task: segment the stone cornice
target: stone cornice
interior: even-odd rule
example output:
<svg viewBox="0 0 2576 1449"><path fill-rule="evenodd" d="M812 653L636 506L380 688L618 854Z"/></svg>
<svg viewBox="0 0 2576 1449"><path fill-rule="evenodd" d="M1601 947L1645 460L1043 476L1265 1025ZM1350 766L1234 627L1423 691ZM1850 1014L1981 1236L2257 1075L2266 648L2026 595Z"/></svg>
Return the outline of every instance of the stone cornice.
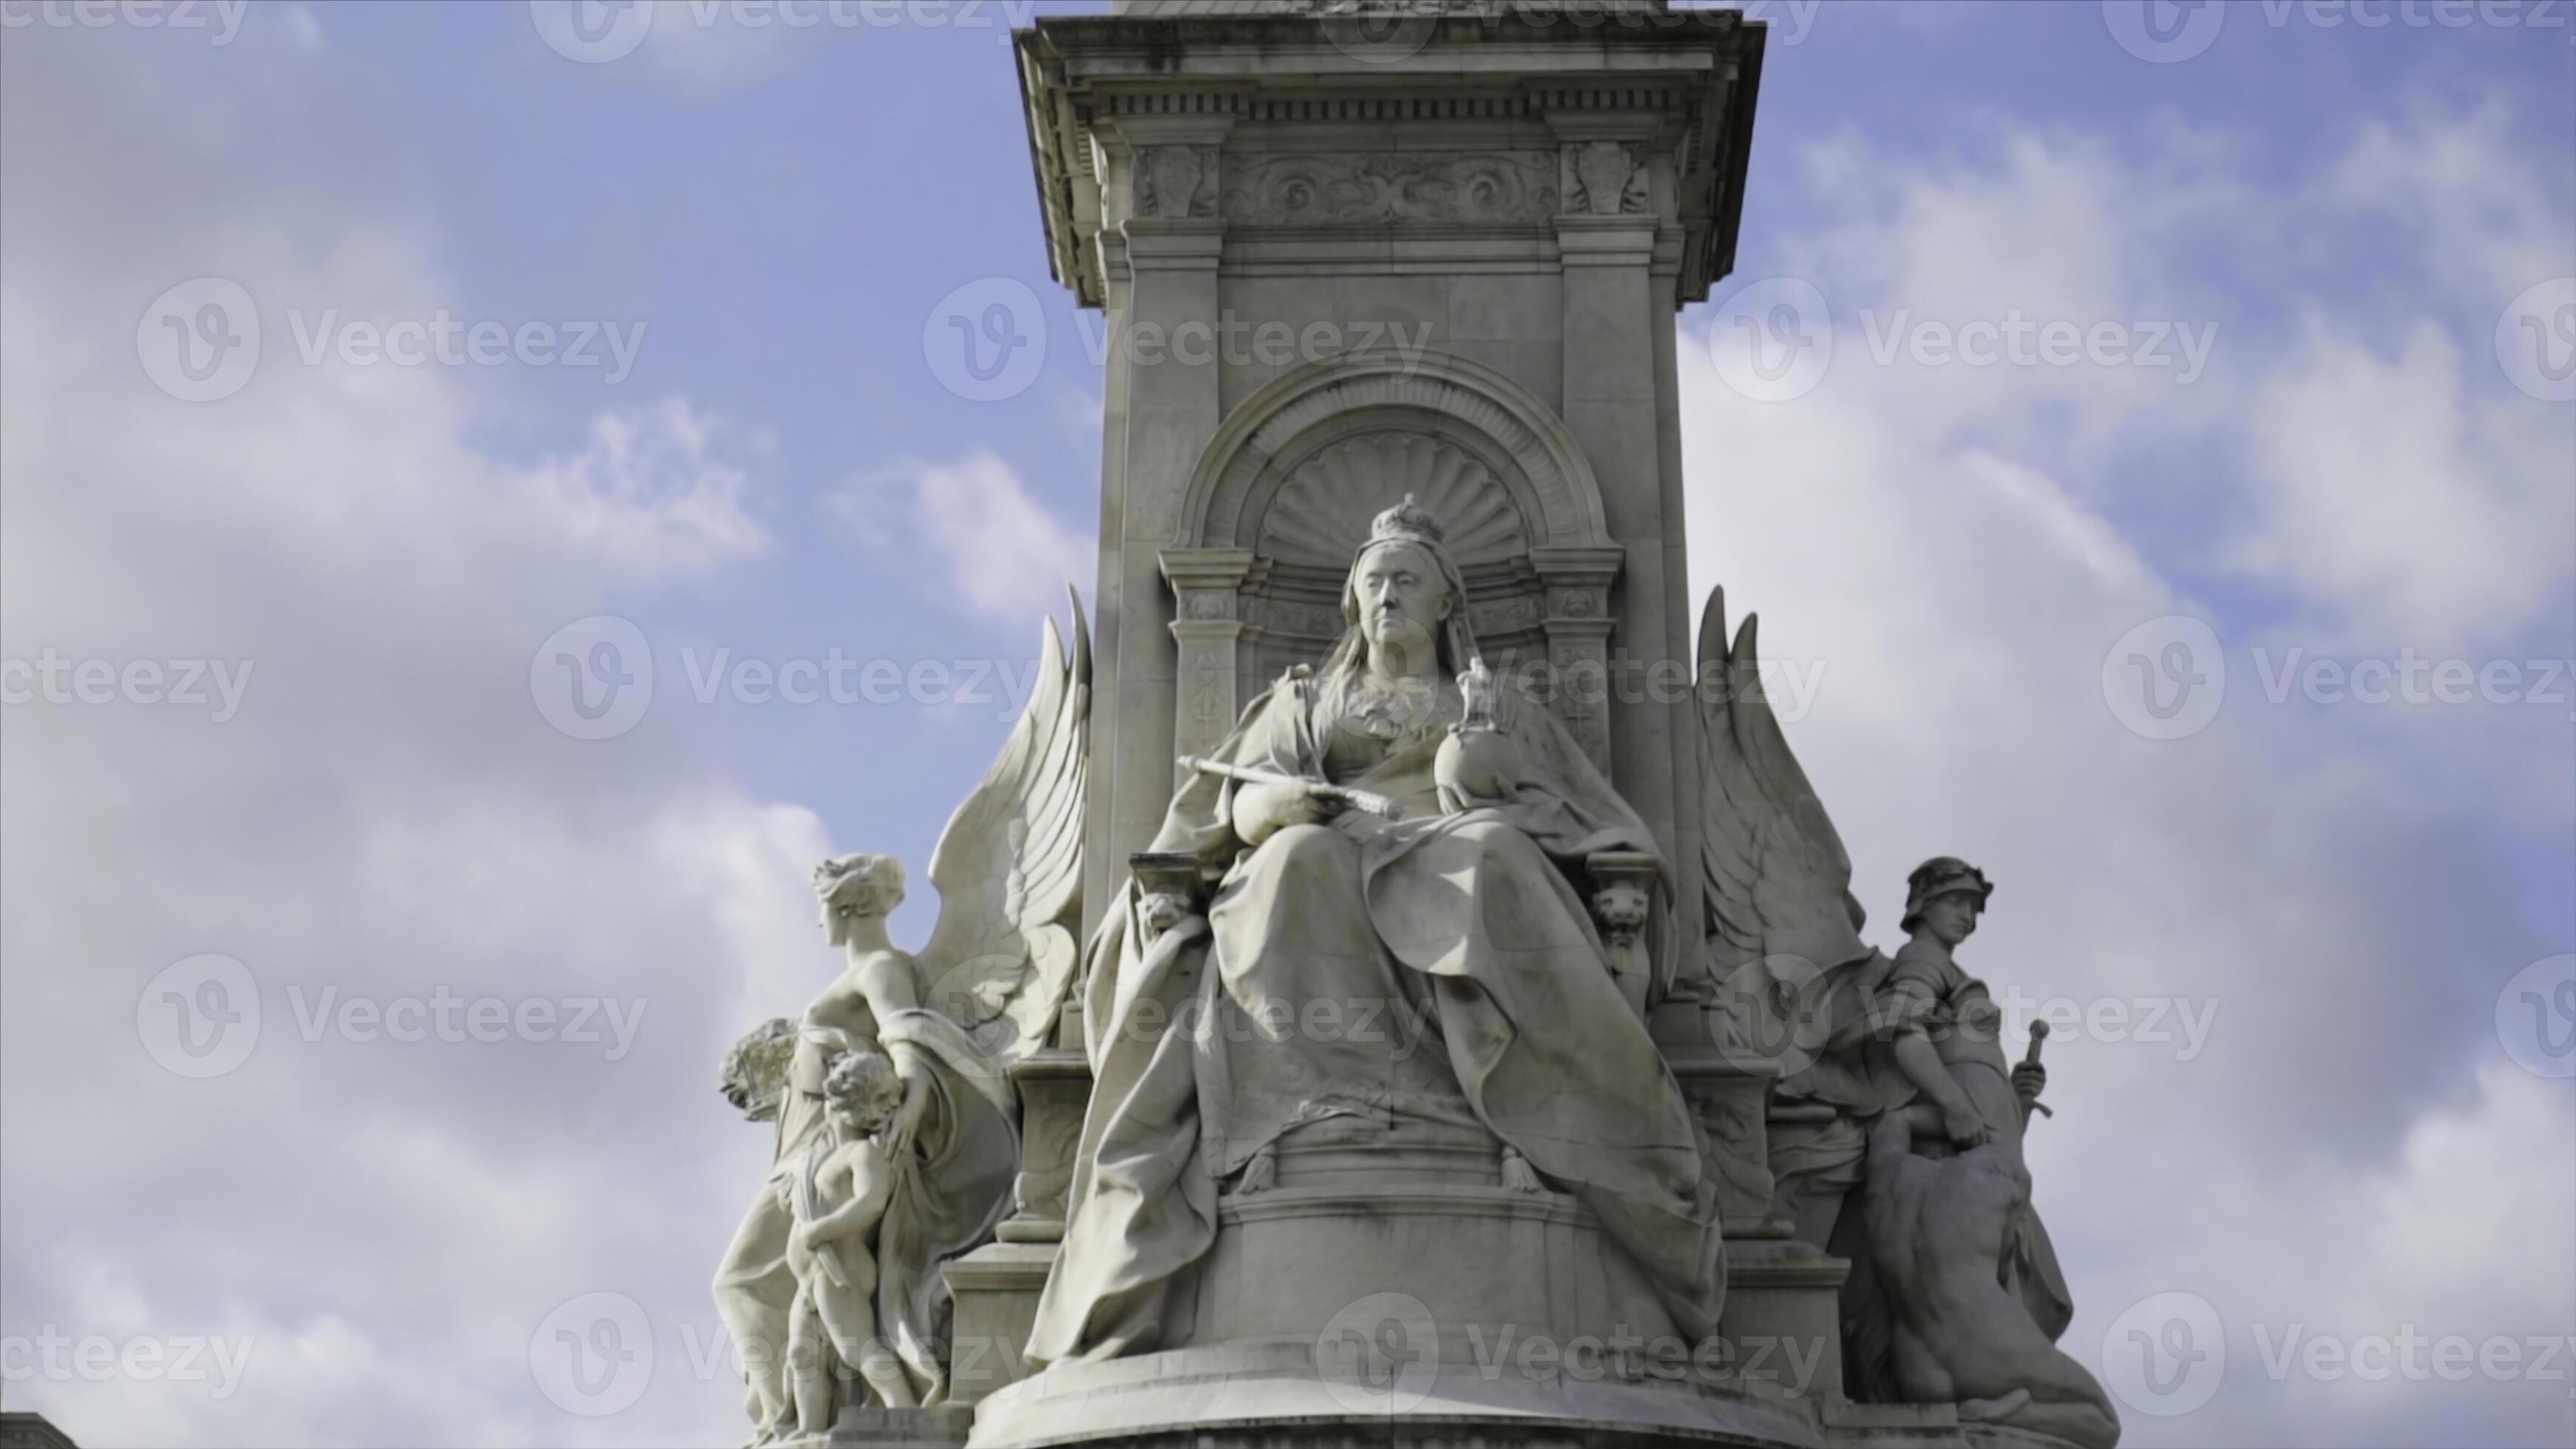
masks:
<svg viewBox="0 0 2576 1449"><path fill-rule="evenodd" d="M1386 150L1363 132L1392 124L1444 127L1447 134L1514 121L1563 140L1621 136L1653 148L1669 181L1658 183L1655 210L1682 235L1676 302L1698 301L1732 268L1766 27L1733 11L1641 11L1633 16L1580 28L1503 7L1495 13L1421 17L1394 52L1336 43L1327 22L1308 15L1050 17L1016 35L1023 92L1051 265L1085 306L1104 306L1108 286L1099 237L1121 208L1101 197L1103 154L1143 131L1226 139L1217 170L1236 160L1235 144L1267 150L1281 134L1327 149L1336 131L1352 134L1354 157ZM1492 223L1488 216L1395 218L1423 229ZM1552 231L1545 217L1525 218L1534 235Z"/></svg>

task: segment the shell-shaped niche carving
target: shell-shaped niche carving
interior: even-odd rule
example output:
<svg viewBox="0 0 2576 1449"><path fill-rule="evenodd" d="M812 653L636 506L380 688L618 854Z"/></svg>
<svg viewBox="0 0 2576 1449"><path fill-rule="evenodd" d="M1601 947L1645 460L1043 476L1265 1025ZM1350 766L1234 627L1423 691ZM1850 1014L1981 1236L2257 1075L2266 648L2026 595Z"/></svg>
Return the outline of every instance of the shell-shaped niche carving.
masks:
<svg viewBox="0 0 2576 1449"><path fill-rule="evenodd" d="M1446 546L1461 566L1522 553L1528 546L1521 516L1508 490L1484 462L1451 442L1426 434L1387 430L1336 441L1299 464L1281 486L1263 520L1259 552L1281 560L1346 568L1367 536L1372 519L1410 494L1444 525Z"/></svg>

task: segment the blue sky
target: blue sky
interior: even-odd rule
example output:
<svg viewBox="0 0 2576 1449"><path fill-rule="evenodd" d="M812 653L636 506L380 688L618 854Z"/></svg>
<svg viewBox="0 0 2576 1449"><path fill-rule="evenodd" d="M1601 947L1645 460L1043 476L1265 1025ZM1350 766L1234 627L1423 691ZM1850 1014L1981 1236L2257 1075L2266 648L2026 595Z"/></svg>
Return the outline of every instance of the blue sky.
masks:
<svg viewBox="0 0 2576 1449"><path fill-rule="evenodd" d="M722 1046L827 977L803 874L826 850L891 850L918 866L1004 734L1045 611L1088 577L1098 474L1098 324L1048 279L1012 60L1000 25L784 30L666 11L631 56L592 65L558 55L521 5L253 5L228 32L81 24L8 0L0 85L0 657L247 664L239 709L10 698L0 741L0 1338L205 1334L252 1345L236 1386L14 1371L0 1391L95 1443L731 1443L738 1394L690 1356L714 1331L704 1286L765 1145L711 1090ZM2004 883L1968 964L2035 996L2210 1012L2198 1045L2094 1031L2050 1044L2058 1116L2034 1137L2039 1193L2080 1304L2067 1348L2096 1367L2186 1294L2216 1319L2223 1379L2127 1414L2129 1444L2576 1441L2575 1373L2364 1382L2279 1359L2285 1335L2539 1340L2576 1333L2576 1082L2497 1013L2576 965L2576 704L2389 705L2265 693L2282 661L2458 660L2538 692L2576 649L2576 407L2496 351L2527 295L2544 335L2575 298L2576 18L2559 7L2229 6L2199 53L2159 63L2122 48L2117 5L1766 6L1772 25L1737 274L1681 317L1694 579L1764 612L1766 647L1819 681L1790 733L1843 829L1882 940L1913 862L1955 850ZM299 357L298 327L429 317L642 327L631 372L526 363L402 368ZM604 999L641 1013L629 1044L367 1042L299 1025L328 989L345 996ZM1890 327L1958 327L2008 311L2210 337L2204 367L1959 366L1872 355ZM698 704L689 677L726 661L846 658L995 671L973 702ZM605 1290L640 1306L659 1365L632 1406L569 1415L530 1371L529 1348L563 1303ZM137 358L157 298L202 277L240 285L263 326L257 370L218 401L181 402ZM654 658L652 705L613 739L571 739L531 699L555 631L601 614L632 622ZM264 1012L248 1059L202 1081L168 1070L139 1014L172 968L210 952L243 964ZM2229 671L2213 719L2178 740L2128 729L2101 676L2131 630L2205 622ZM997 278L1032 289L1048 346L1025 390L973 402L933 367L943 298ZM1813 287L1835 338L1830 368L1797 397L1748 396L1726 346L1748 288L1777 278ZM896 922L915 941L936 916L925 884Z"/></svg>

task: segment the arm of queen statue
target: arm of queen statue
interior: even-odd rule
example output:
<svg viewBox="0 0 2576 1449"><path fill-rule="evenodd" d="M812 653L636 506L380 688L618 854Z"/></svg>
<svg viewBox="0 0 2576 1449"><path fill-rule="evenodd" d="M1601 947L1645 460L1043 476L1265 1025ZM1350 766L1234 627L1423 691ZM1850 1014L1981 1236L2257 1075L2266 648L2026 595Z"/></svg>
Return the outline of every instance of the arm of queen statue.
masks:
<svg viewBox="0 0 2576 1449"><path fill-rule="evenodd" d="M1089 951L1085 1023L1096 1086L1077 1165L1065 1250L1042 1303L1032 1355L1042 1361L1144 1352L1171 1334L1162 1289L1213 1244L1219 1191L1257 1188L1279 1140L1339 1115L1482 1122L1498 1143L1497 1180L1530 1191L1549 1183L1580 1196L1646 1271L1683 1323L1708 1331L1718 1293L1716 1216L1702 1196L1698 1141L1685 1100L1618 978L1580 879L1595 856L1640 860L1653 923L1640 945L1660 956L1669 894L1650 832L1538 698L1483 665L1464 617L1465 588L1435 520L1410 501L1377 517L1342 592L1346 632L1318 667L1293 669L1247 708L1235 730L1181 781L1151 852L1197 861L1205 902L1177 928L1149 931L1134 887L1109 909ZM1423 1052L1390 1052L1387 1036L1301 1029L1371 1009L1439 1040ZM1240 1032L1168 1029L1211 1012L1300 1023L1249 1051L1230 1047ZM1395 817L1349 808L1336 789L1373 791L1401 807Z"/></svg>

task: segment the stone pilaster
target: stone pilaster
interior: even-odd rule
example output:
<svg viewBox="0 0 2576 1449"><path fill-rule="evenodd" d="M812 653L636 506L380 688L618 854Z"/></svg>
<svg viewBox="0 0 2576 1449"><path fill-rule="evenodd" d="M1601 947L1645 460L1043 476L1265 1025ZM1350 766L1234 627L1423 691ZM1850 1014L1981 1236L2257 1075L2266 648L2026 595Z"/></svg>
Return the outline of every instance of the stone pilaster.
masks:
<svg viewBox="0 0 2576 1449"><path fill-rule="evenodd" d="M1562 268L1563 417L1594 468L1610 533L1629 546L1614 610L1625 626L1615 645L1626 666L1614 671L1605 727L1622 772L1613 782L1645 818L1668 860L1679 860L1677 795L1668 704L1654 704L1646 692L1658 663L1689 657L1674 641L1664 541L1681 533L1681 518L1666 515L1664 461L1658 438L1666 401L1656 363L1655 336L1671 329L1669 307L1656 311L1653 273L1661 218L1670 204L1670 179L1658 173L1663 117L1649 112L1584 109L1549 113L1546 122L1559 143L1561 211L1554 224Z"/></svg>
<svg viewBox="0 0 2576 1449"><path fill-rule="evenodd" d="M1241 616L1241 589L1257 563L1250 549L1166 549L1160 553L1161 569L1176 599L1176 617L1170 627L1178 649L1178 711L1176 753L1208 755L1229 731L1243 707L1244 647L1248 626Z"/></svg>
<svg viewBox="0 0 2576 1449"><path fill-rule="evenodd" d="M1109 424L1119 436L1106 446L1100 588L1104 618L1094 717L1116 721L1096 730L1092 788L1106 798L1106 810L1094 810L1087 842L1086 933L1117 892L1120 863L1151 840L1169 797L1176 744L1171 702L1180 677L1172 608L1162 583L1159 550L1175 536L1178 509L1193 469L1221 421L1218 367L1194 339L1218 337L1222 321L1217 276L1226 225L1216 213L1228 116L1139 114L1106 119L1094 133L1105 223L1098 244L1110 295Z"/></svg>

